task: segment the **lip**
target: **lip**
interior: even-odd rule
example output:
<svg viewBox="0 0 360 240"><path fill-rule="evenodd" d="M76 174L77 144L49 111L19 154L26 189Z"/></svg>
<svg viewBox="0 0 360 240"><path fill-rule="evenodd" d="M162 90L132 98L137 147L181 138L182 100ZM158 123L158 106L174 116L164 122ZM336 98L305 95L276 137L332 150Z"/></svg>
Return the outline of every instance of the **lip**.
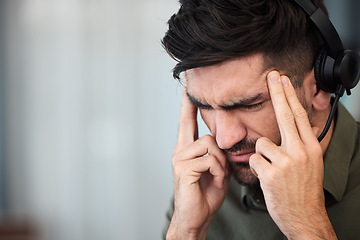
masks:
<svg viewBox="0 0 360 240"><path fill-rule="evenodd" d="M252 151L250 152L246 152L240 153L242 152L234 153L229 153L229 152L227 153L229 158L230 158L231 161L236 162L248 162L250 157L256 152Z"/></svg>

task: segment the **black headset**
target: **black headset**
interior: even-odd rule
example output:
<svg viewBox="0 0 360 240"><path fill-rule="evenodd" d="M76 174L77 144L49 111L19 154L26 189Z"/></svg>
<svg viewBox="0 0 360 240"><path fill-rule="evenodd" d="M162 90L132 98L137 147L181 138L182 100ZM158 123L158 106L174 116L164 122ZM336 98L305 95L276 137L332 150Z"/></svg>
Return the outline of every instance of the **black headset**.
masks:
<svg viewBox="0 0 360 240"><path fill-rule="evenodd" d="M294 0L304 11L308 16L311 21L317 28L325 43L325 47L320 50L314 61L314 72L316 81L319 88L325 91L330 92L335 94L335 99L333 103L331 111L325 127L318 139L320 141L324 138L328 130L333 119L339 98L342 97L345 91L346 91L349 96L351 94L350 90L356 86L360 78L360 54L356 51L345 49L339 36L334 26L321 8L317 8L310 0Z"/></svg>

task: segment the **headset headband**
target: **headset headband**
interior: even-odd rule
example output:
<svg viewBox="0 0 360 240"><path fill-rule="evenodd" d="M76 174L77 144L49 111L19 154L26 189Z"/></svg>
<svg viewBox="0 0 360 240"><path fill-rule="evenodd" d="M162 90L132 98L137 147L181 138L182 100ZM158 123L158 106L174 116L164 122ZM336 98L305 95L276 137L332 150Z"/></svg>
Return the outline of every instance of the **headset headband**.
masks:
<svg viewBox="0 0 360 240"><path fill-rule="evenodd" d="M334 59L342 52L345 51L341 40L335 28L329 19L321 8L317 8L310 0L294 0L304 11L309 17L314 24L315 24L323 38L327 47L327 52L330 57Z"/></svg>

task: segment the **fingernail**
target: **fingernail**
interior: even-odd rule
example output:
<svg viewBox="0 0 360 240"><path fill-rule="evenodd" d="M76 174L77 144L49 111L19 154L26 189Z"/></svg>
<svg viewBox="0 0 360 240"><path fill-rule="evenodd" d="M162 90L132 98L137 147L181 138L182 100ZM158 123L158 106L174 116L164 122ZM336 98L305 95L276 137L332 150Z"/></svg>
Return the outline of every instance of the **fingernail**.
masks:
<svg viewBox="0 0 360 240"><path fill-rule="evenodd" d="M283 76L282 78L281 76L281 81L284 87L290 86L289 85L289 79L288 78Z"/></svg>
<svg viewBox="0 0 360 240"><path fill-rule="evenodd" d="M273 83L278 83L280 79L280 74L279 76L278 72L274 71L272 72L270 72L268 76L268 79Z"/></svg>

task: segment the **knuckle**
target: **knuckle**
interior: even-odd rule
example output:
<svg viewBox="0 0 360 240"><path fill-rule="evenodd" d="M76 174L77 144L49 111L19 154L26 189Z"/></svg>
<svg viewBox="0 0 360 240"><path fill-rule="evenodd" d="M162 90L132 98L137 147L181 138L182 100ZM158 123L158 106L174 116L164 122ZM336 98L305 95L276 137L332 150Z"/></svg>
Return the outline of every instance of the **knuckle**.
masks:
<svg viewBox="0 0 360 240"><path fill-rule="evenodd" d="M173 165L173 172L175 178L175 176L179 177L183 171L180 163L176 162L174 162Z"/></svg>
<svg viewBox="0 0 360 240"><path fill-rule="evenodd" d="M272 93L275 97L279 97L279 96L283 95L283 88L281 87L273 87L271 91Z"/></svg>
<svg viewBox="0 0 360 240"><path fill-rule="evenodd" d="M292 169L294 168L295 163L292 159L288 158L285 158L284 161L283 160L280 166L280 167L283 173L284 172L288 172Z"/></svg>
<svg viewBox="0 0 360 240"><path fill-rule="evenodd" d="M206 160L207 160L209 165L213 165L217 163L218 162L215 156L211 155L207 155L206 157L205 155Z"/></svg>
<svg viewBox="0 0 360 240"><path fill-rule="evenodd" d="M176 161L180 160L180 156L182 151L180 149L176 148L175 148L172 153L172 158L173 162L178 162Z"/></svg>
<svg viewBox="0 0 360 240"><path fill-rule="evenodd" d="M172 162L173 168L174 166L177 161L176 157L173 156L172 161Z"/></svg>
<svg viewBox="0 0 360 240"><path fill-rule="evenodd" d="M200 141L208 145L209 144L213 142L214 140L213 136L212 136L208 134L206 135L204 135L204 136L200 138Z"/></svg>
<svg viewBox="0 0 360 240"><path fill-rule="evenodd" d="M172 161L173 165L179 162L181 162L186 159L184 159L184 154L186 153L183 153L187 151L183 149L184 150L174 149L172 156Z"/></svg>
<svg viewBox="0 0 360 240"><path fill-rule="evenodd" d="M175 148L172 153L173 162L176 158L178 153L178 152L179 151Z"/></svg>
<svg viewBox="0 0 360 240"><path fill-rule="evenodd" d="M297 152L299 158L304 160L305 162L308 158L308 155L306 150L303 148L299 150L298 153Z"/></svg>
<svg viewBox="0 0 360 240"><path fill-rule="evenodd" d="M283 121L288 122L294 122L294 115L290 112L285 112L281 113L280 117Z"/></svg>
<svg viewBox="0 0 360 240"><path fill-rule="evenodd" d="M277 173L277 171L270 171L266 172L262 178L263 178L264 182L268 183L267 184L267 185L271 185L270 186L276 183L278 178Z"/></svg>
<svg viewBox="0 0 360 240"><path fill-rule="evenodd" d="M224 172L223 170L219 172L218 175L220 178L224 178L225 176L225 170Z"/></svg>
<svg viewBox="0 0 360 240"><path fill-rule="evenodd" d="M301 150L296 151L295 155L297 159L300 164L307 164L309 159L308 156L307 152L303 149L299 149Z"/></svg>
<svg viewBox="0 0 360 240"><path fill-rule="evenodd" d="M302 118L307 118L308 116L307 112L303 108L299 107L300 108L296 108L293 112L295 116L295 117Z"/></svg>

